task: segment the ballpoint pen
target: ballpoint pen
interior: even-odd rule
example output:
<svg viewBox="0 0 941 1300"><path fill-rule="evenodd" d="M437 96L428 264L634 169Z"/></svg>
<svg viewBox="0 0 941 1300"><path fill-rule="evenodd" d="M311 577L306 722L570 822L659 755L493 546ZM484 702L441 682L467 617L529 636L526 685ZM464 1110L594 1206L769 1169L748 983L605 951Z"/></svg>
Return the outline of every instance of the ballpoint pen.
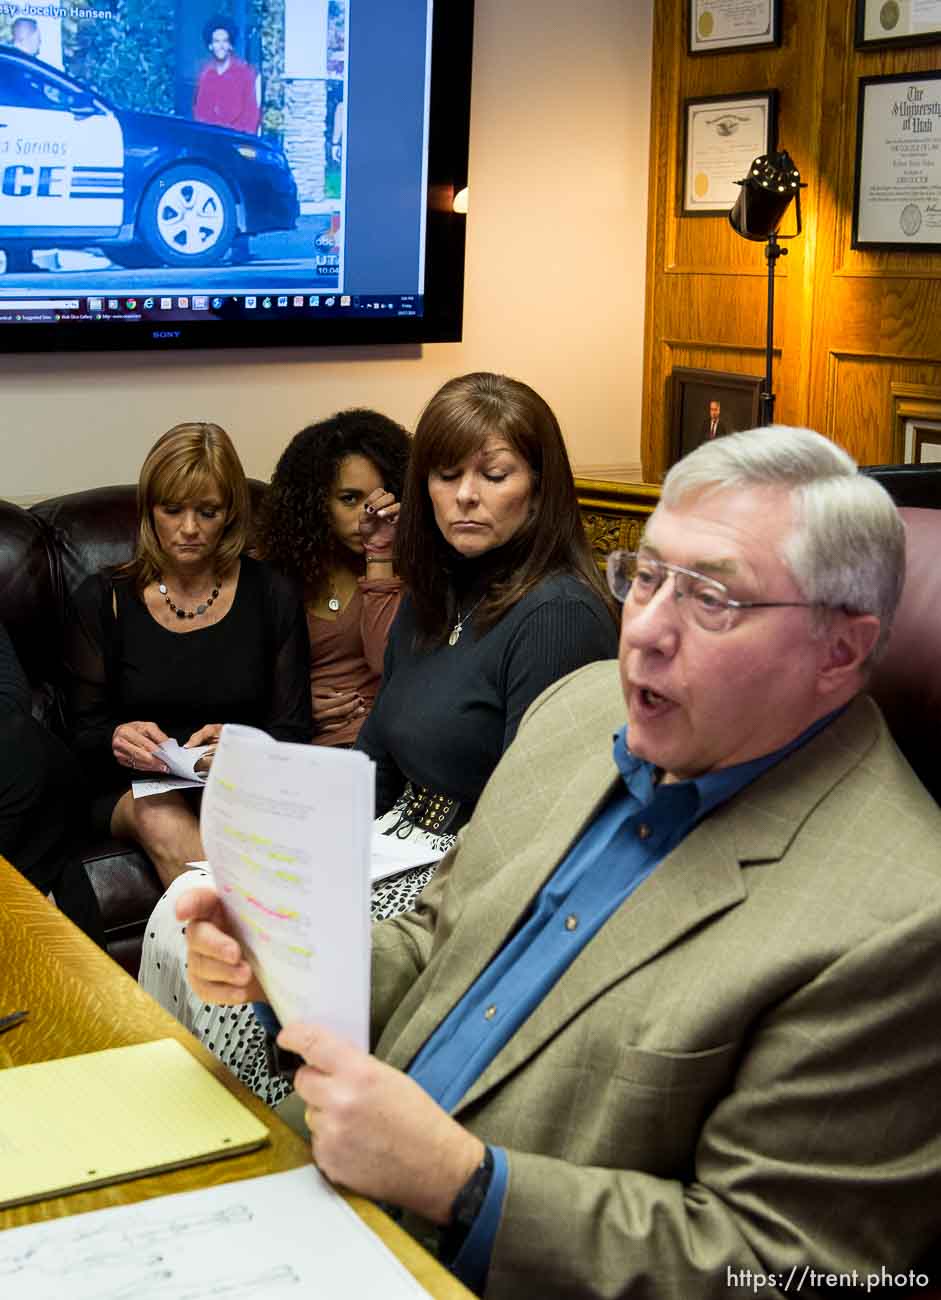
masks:
<svg viewBox="0 0 941 1300"><path fill-rule="evenodd" d="M12 1028L24 1021L28 1014L27 1010L22 1010L0 1017L0 1034Z"/></svg>

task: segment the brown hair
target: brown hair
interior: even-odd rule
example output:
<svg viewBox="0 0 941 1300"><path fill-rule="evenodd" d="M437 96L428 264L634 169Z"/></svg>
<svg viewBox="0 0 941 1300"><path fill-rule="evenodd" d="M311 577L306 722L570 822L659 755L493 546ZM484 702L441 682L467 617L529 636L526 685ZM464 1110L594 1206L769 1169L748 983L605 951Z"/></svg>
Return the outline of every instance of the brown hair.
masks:
<svg viewBox="0 0 941 1300"><path fill-rule="evenodd" d="M432 470L455 466L479 450L493 434L502 438L528 463L533 475L533 511L505 548L506 564L501 581L496 581L479 607L474 622L481 631L493 626L514 605L550 573L572 573L594 591L609 610L612 602L595 565L582 527L571 469L558 421L545 400L521 381L481 371L450 380L432 397L420 417L413 440L396 538L396 568L410 590L420 636L430 642L441 641L453 622L455 597L449 577L455 554L438 530L428 489L428 477Z"/></svg>
<svg viewBox="0 0 941 1300"><path fill-rule="evenodd" d="M200 498L212 490L218 490L223 500L226 522L215 554L216 572L222 578L247 547L251 518L249 492L243 468L230 438L220 426L206 422L189 422L176 425L157 440L145 459L140 473L137 494L138 518L138 538L134 558L120 571L133 578L139 593L160 574L166 562L153 523L153 507L158 504L179 503Z"/></svg>

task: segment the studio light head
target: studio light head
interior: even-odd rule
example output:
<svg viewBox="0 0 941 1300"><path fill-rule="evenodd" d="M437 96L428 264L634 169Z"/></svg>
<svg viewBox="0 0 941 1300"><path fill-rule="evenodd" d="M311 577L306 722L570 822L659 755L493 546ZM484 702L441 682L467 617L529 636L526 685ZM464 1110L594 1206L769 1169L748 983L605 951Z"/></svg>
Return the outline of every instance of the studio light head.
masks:
<svg viewBox="0 0 941 1300"><path fill-rule="evenodd" d="M736 183L742 186L739 195L729 213L729 221L736 233L749 240L761 242L776 234L786 211L792 201L796 199L796 230L790 235L779 235L778 238L792 238L801 231L800 190L803 186L798 169L786 150L761 156L752 161L747 177Z"/></svg>

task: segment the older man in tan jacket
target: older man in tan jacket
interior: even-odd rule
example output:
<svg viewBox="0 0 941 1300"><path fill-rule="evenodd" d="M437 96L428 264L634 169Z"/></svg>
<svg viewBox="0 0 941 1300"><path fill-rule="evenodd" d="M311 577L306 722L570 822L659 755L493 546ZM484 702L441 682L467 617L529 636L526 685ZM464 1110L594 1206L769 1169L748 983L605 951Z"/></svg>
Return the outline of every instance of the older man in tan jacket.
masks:
<svg viewBox="0 0 941 1300"><path fill-rule="evenodd" d="M887 638L904 571L904 533L891 501L833 445L809 431L775 429L732 435L699 448L671 472L637 553L613 556L608 577L624 608L619 666L598 663L553 686L533 705L465 831L413 913L376 927L373 959L375 1054L370 1057L315 1026L288 1026L279 1041L306 1058L295 1085L307 1104L315 1157L328 1176L442 1227L444 1256L487 1297L643 1297L647 1300L832 1292L834 1275L861 1289L909 1270L941 1233L941 814L898 752L875 705L863 694L868 668ZM213 895L201 892L180 903L190 945L190 977L201 996L227 1002L263 997Z"/></svg>

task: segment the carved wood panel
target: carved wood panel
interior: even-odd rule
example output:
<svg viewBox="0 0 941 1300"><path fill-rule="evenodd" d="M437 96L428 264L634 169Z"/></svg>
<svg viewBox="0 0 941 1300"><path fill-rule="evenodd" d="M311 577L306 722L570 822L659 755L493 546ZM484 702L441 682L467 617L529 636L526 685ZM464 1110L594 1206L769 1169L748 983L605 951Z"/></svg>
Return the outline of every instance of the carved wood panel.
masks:
<svg viewBox="0 0 941 1300"><path fill-rule="evenodd" d="M582 520L593 555L600 569L604 570L607 554L616 549L636 550L646 521L656 506L659 496L659 488L644 484L619 485L604 481L577 477L575 482Z"/></svg>

